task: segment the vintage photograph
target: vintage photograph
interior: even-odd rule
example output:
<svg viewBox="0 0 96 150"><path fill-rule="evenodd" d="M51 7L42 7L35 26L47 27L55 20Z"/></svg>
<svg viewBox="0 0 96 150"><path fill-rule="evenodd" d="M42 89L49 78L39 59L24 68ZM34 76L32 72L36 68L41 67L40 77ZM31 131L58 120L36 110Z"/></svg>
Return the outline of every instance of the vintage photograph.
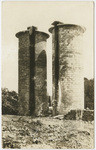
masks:
<svg viewBox="0 0 96 150"><path fill-rule="evenodd" d="M1 66L2 82L1 94L2 98L1 111L2 109L2 148L5 149L94 149L95 145L94 112L94 2L90 1L2 1L1 6L1 40L2 62Z"/></svg>

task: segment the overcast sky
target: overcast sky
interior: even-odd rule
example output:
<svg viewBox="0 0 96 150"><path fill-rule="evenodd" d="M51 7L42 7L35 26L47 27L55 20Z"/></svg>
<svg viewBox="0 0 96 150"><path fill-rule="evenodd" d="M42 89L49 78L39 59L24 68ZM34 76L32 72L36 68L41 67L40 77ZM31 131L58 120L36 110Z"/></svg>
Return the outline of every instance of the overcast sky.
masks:
<svg viewBox="0 0 96 150"><path fill-rule="evenodd" d="M48 62L48 93L50 94L52 93L51 86L52 79L51 76L51 60L52 42L51 34L47 30L51 27L51 23L54 21L59 21L70 24L75 24L84 26L86 29L86 31L84 35L84 76L88 78L88 79L93 78L93 2L70 2L65 2L67 1L59 2L31 2L18 2L12 1L14 2L2 2L2 54L2 87L6 87L10 90L14 90L18 91L18 40L15 36L16 33L23 30L26 30L28 26L33 26L31 25L38 27L38 31L39 30L49 33L50 35L47 46Z"/></svg>

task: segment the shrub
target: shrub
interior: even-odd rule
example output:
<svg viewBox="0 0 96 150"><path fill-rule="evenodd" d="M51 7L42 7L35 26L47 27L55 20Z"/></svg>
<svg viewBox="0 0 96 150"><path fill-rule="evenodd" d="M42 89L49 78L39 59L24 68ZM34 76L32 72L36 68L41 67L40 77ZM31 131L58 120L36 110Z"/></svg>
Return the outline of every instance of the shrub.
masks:
<svg viewBox="0 0 96 150"><path fill-rule="evenodd" d="M14 91L10 91L6 88L2 88L2 114L17 115L18 113L18 109L17 111L18 107L18 94Z"/></svg>
<svg viewBox="0 0 96 150"><path fill-rule="evenodd" d="M85 109L88 108L92 110L94 109L94 79L87 80L89 79L85 78L84 79L84 91L85 105Z"/></svg>

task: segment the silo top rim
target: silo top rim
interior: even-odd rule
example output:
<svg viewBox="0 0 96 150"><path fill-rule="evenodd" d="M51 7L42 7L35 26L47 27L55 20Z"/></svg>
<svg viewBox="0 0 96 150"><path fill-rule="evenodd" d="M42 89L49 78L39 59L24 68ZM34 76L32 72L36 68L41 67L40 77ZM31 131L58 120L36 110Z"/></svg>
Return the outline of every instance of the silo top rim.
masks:
<svg viewBox="0 0 96 150"><path fill-rule="evenodd" d="M84 33L86 29L85 27L73 24L63 24L62 22L62 25L59 21L59 24L55 24L57 23L55 22L54 21L52 25L58 25L56 26L60 28L61 27L65 27L66 29L73 28L74 28L74 27L79 29ZM54 27L49 28L49 32L52 33L52 30L56 27L52 26Z"/></svg>
<svg viewBox="0 0 96 150"><path fill-rule="evenodd" d="M29 33L29 31L27 30L23 31L21 31L15 34L17 35L14 35L18 38L23 34ZM48 37L49 39L49 34L46 33L41 31L34 31L38 34L39 33L45 35L47 39Z"/></svg>

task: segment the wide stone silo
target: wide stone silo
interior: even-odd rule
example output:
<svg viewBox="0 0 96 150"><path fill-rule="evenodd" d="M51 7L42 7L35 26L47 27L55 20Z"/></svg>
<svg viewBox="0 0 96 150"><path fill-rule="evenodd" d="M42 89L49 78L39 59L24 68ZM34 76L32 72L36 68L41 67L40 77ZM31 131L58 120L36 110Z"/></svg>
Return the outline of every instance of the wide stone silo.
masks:
<svg viewBox="0 0 96 150"><path fill-rule="evenodd" d="M19 100L18 105L19 103L19 115L34 115L39 116L46 115L47 111L48 113L48 108L47 89L47 80L46 82L47 76L47 71L46 48L46 42L49 35L43 32L39 31L37 31L37 28L32 26L33 27L28 27L26 31L17 32L16 37L19 38L19 49L18 62L19 60L18 66L19 70L18 74L19 82L18 80L19 87L18 85Z"/></svg>
<svg viewBox="0 0 96 150"><path fill-rule="evenodd" d="M84 85L83 66L83 59L82 55L83 51L83 34L85 30L84 28L78 25L70 24L64 24L60 22L55 21L52 25L55 25L49 29L49 33L50 31L52 34L52 67L53 85L52 90L54 111L53 112L55 116L58 111L60 113L58 114L63 114L71 110L78 109L84 109Z"/></svg>

